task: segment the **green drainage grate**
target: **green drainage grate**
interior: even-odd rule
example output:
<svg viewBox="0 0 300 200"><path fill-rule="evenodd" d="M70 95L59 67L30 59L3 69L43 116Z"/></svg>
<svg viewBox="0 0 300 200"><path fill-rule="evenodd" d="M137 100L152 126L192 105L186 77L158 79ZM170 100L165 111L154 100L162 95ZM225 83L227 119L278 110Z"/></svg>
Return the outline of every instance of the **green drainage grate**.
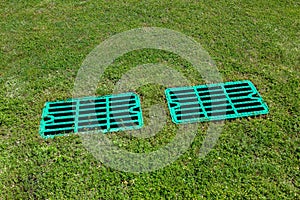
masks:
<svg viewBox="0 0 300 200"><path fill-rule="evenodd" d="M85 132L85 131L98 130L103 133L117 131L136 129L143 126L142 112L139 97L134 93L125 93L121 94L98 97L87 97L75 99L71 99L66 101L46 102L44 107L40 124L40 135L44 138L52 138L55 136L62 136L70 133Z"/></svg>
<svg viewBox="0 0 300 200"><path fill-rule="evenodd" d="M235 82L231 82L187 87L173 88L169 88L165 90L166 97L173 122L177 124L182 123L200 122L207 121L228 119L241 117L254 116L268 113L268 108L261 97L253 84L249 81L239 81Z"/></svg>

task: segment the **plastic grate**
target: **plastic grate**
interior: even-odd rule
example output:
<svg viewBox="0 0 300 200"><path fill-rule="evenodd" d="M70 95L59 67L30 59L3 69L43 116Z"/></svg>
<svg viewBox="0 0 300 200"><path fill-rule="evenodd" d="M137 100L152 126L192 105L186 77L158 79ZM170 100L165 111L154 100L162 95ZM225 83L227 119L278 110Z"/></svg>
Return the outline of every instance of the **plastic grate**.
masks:
<svg viewBox="0 0 300 200"><path fill-rule="evenodd" d="M169 88L165 90L165 93L172 120L176 124L208 121L229 119L243 117L253 116L265 114L269 112L267 106L251 81L246 80L244 81L222 83L194 86L189 87Z"/></svg>
<svg viewBox="0 0 300 200"><path fill-rule="evenodd" d="M139 97L134 93L126 93L99 97L87 97L75 99L70 99L66 101L46 102L42 114L42 118L40 124L40 135L44 138L52 138L56 136L61 136L72 133L82 132L94 130L98 130L103 133L128 130L137 129L143 126L142 112Z"/></svg>

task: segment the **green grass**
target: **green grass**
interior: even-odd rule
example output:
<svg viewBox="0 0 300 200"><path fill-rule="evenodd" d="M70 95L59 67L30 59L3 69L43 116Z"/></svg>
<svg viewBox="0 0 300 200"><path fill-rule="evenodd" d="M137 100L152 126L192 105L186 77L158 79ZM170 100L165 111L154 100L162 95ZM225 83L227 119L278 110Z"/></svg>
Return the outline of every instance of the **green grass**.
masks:
<svg viewBox="0 0 300 200"><path fill-rule="evenodd" d="M300 126L300 61L300 22L299 18L300 6L299 1L181 1L166 2L146 1L63 1L1 1L0 12L0 61L0 199L64 199L83 198L106 199L164 199L239 198L300 199ZM83 146L79 136L59 137L52 140L42 140L38 134L41 111L45 101L71 98L76 75L85 57L100 43L114 34L135 28L152 26L169 28L183 33L195 39L210 53L225 81L249 79L254 83L270 108L270 114L265 118L243 119L227 121L215 148L203 159L198 159L198 153L205 135L207 124L203 123L190 149L171 165L153 172L137 174L117 171L96 160ZM152 62L164 62L183 73L194 84L200 84L204 82L185 61L171 54L157 50L145 50L126 54L117 60L106 72L96 94L108 94L112 92L114 83L128 70L140 64ZM150 152L170 142L176 133L176 126L169 122L166 128L151 139L132 139L114 133L110 136L120 147L135 152ZM143 100L143 109L155 103L163 103L163 88L157 85L147 85L140 88L138 92Z"/></svg>

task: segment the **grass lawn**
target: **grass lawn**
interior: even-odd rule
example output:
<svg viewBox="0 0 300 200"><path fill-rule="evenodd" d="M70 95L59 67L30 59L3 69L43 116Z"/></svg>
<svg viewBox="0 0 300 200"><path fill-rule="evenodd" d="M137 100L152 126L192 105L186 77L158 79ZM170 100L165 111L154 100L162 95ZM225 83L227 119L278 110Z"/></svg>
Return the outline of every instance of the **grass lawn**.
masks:
<svg viewBox="0 0 300 200"><path fill-rule="evenodd" d="M102 199L162 199L241 198L300 199L300 92L300 2L296 0L278 1L245 1L206 1L178 0L170 2L164 1L99 1L83 0L65 1L47 0L9 1L1 0L0 7L0 173L0 199L83 199L87 198ZM224 81L234 81L248 79L254 83L271 110L269 115L252 119L240 119L227 121L215 148L203 159L199 159L198 154L207 129L207 123L202 123L190 148L178 160L164 168L148 173L129 173L115 170L100 162L87 151L78 135L45 140L39 136L39 122L43 106L46 101L71 98L77 72L86 56L101 42L117 33L135 28L152 26L173 29L193 38L204 47L215 61ZM182 59L164 51L147 49L129 53L119 58L107 69L97 90L97 95L111 94L114 85L125 72L141 64L163 62L181 72L195 85L204 83L200 76ZM168 121L167 127L153 137L144 139L128 139L121 134L111 133L112 140L121 147L133 152L150 152L159 148L170 142L176 133L177 126ZM139 88L138 93L143 100L143 109L156 103L165 103L163 95L164 88L153 84ZM145 114L145 121L149 117Z"/></svg>

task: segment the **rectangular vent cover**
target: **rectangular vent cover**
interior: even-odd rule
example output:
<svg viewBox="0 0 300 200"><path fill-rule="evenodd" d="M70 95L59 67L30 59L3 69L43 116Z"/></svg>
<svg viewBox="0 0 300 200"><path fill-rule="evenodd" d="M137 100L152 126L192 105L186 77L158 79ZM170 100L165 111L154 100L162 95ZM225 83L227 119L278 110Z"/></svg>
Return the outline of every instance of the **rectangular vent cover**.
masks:
<svg viewBox="0 0 300 200"><path fill-rule="evenodd" d="M169 88L165 90L165 93L172 120L175 124L198 122L228 119L266 114L269 112L266 104L263 100L253 84L249 81L239 81L235 82L212 84L187 87Z"/></svg>
<svg viewBox="0 0 300 200"><path fill-rule="evenodd" d="M99 97L88 97L66 100L68 101L46 102L42 114L42 118L40 124L40 135L44 138L52 138L55 136L61 136L72 133L82 132L94 130L98 130L103 133L110 132L137 129L143 126L142 112L139 97L134 93L125 93L123 94L111 95Z"/></svg>

